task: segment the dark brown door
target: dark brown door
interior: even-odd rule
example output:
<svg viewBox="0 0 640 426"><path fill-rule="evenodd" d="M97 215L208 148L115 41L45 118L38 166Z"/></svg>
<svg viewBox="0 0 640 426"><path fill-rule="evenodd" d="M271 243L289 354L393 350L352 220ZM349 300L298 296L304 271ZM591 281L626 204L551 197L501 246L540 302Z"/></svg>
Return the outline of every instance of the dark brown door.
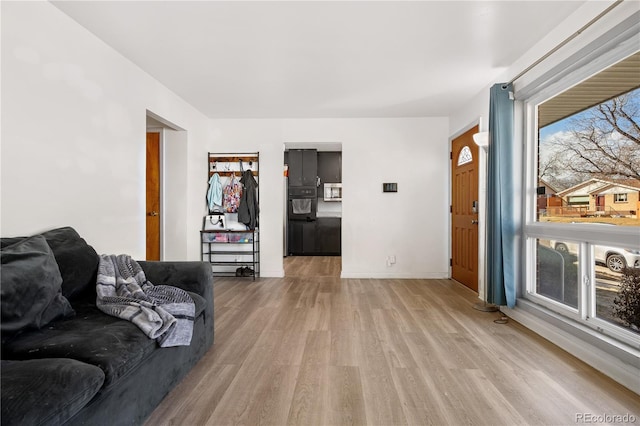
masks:
<svg viewBox="0 0 640 426"><path fill-rule="evenodd" d="M478 127L476 126L452 141L452 186L451 206L452 220L452 278L462 283L474 291L478 292L478 148L473 139L473 134L478 133Z"/></svg>
<svg viewBox="0 0 640 426"><path fill-rule="evenodd" d="M146 260L160 260L160 133L147 133L146 148Z"/></svg>

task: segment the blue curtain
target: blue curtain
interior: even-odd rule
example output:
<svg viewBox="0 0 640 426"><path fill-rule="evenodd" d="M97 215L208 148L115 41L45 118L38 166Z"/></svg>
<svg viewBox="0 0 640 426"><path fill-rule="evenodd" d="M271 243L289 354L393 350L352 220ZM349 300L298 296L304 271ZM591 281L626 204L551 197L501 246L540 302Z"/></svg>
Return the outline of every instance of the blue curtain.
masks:
<svg viewBox="0 0 640 426"><path fill-rule="evenodd" d="M499 305L515 306L515 223L513 199L516 189L516 183L513 177L514 151L514 112L513 89L511 84L495 84L490 91L489 130L487 202L487 302Z"/></svg>

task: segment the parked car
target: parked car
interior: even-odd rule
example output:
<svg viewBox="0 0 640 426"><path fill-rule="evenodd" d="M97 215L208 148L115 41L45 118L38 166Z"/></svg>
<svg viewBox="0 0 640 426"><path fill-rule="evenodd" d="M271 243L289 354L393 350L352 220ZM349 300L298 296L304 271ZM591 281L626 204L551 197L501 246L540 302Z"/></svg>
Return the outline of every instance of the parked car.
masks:
<svg viewBox="0 0 640 426"><path fill-rule="evenodd" d="M631 250L608 246L596 245L594 251L595 261L606 265L610 271L620 273L625 267L629 266L637 268L640 268L640 250ZM578 251L578 245L573 243L561 242L551 240L551 245L554 249L560 252L569 252L577 255Z"/></svg>
<svg viewBox="0 0 640 426"><path fill-rule="evenodd" d="M595 245L594 250L595 262L605 264L610 271L620 273L626 267L640 268L640 250L632 250L615 247L599 245ZM578 244L552 240L550 240L551 247L560 252L566 252L578 255ZM615 226L615 225L607 223L591 223L597 225Z"/></svg>

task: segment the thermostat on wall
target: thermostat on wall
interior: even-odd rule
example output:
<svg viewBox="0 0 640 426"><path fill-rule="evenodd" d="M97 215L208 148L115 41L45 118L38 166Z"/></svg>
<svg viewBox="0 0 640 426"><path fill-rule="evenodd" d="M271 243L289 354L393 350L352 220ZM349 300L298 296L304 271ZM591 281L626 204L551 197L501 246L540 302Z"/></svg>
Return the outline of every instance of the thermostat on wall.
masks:
<svg viewBox="0 0 640 426"><path fill-rule="evenodd" d="M383 183L383 192L397 192L397 183Z"/></svg>

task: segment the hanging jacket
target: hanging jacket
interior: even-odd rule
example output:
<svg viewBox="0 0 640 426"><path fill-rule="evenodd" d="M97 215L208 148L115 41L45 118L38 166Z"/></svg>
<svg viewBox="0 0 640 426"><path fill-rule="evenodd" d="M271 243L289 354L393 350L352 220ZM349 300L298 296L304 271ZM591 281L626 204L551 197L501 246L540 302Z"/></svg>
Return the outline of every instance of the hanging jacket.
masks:
<svg viewBox="0 0 640 426"><path fill-rule="evenodd" d="M207 202L209 211L212 212L214 211L216 206L222 207L222 186L220 181L220 177L218 173L214 173L211 177L209 181L209 188L207 194Z"/></svg>
<svg viewBox="0 0 640 426"><path fill-rule="evenodd" d="M238 221L248 226L251 230L255 229L258 224L258 217L259 209L257 197L257 190L258 184L254 178L251 170L245 170L240 181L244 187L238 209Z"/></svg>

